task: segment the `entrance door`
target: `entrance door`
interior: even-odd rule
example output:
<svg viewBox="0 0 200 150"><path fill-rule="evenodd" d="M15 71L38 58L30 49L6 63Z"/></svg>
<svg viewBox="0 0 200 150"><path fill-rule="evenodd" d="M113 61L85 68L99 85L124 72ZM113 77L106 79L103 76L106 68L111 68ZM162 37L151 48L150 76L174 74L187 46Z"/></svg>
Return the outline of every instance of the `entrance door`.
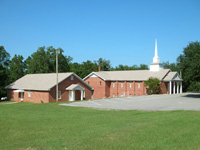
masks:
<svg viewBox="0 0 200 150"><path fill-rule="evenodd" d="M69 91L69 101L74 101L74 95L73 97L74 91Z"/></svg>
<svg viewBox="0 0 200 150"><path fill-rule="evenodd" d="M22 93L21 91L21 101L23 101L24 95L23 91Z"/></svg>

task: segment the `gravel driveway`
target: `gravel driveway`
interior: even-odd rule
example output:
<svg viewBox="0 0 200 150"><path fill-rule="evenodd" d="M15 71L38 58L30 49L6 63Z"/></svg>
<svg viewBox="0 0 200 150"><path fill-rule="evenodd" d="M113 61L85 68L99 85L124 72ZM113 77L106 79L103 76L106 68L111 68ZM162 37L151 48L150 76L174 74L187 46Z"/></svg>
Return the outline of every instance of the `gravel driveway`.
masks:
<svg viewBox="0 0 200 150"><path fill-rule="evenodd" d="M191 110L200 111L200 92L199 94L195 93L183 93L185 94L165 95L158 95L138 96L131 97L115 98L109 98L96 100L92 100L75 102L71 103L61 104L59 105L66 106L83 107L87 107L99 109L103 109L124 110L139 110L156 111L160 111L181 110Z"/></svg>

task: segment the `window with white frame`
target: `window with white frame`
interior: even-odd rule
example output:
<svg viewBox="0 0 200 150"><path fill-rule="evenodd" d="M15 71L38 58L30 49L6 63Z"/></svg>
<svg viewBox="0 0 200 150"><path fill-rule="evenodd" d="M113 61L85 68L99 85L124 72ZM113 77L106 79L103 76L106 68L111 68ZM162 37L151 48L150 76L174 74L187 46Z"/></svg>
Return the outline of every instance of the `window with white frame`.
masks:
<svg viewBox="0 0 200 150"><path fill-rule="evenodd" d="M121 88L123 88L123 82L121 82Z"/></svg>
<svg viewBox="0 0 200 150"><path fill-rule="evenodd" d="M71 76L71 80L74 80L74 76Z"/></svg>
<svg viewBox="0 0 200 150"><path fill-rule="evenodd" d="M115 86L115 82L113 80L113 89Z"/></svg>
<svg viewBox="0 0 200 150"><path fill-rule="evenodd" d="M31 97L31 91L29 89L28 93L28 97Z"/></svg>
<svg viewBox="0 0 200 150"><path fill-rule="evenodd" d="M140 81L138 81L138 89L140 89Z"/></svg>
<svg viewBox="0 0 200 150"><path fill-rule="evenodd" d="M132 88L132 82L129 82L129 87Z"/></svg>
<svg viewBox="0 0 200 150"><path fill-rule="evenodd" d="M61 91L58 91L58 99L61 99Z"/></svg>

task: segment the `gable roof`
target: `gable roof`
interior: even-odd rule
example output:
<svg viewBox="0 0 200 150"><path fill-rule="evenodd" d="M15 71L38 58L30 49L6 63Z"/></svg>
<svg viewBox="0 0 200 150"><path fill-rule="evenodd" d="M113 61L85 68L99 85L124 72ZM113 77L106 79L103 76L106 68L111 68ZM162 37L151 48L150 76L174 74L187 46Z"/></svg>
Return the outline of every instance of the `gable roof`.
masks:
<svg viewBox="0 0 200 150"><path fill-rule="evenodd" d="M163 69L159 71L142 70L138 70L122 71L107 71L93 72L84 78L84 80L91 76L95 75L99 77L105 81L145 81L149 79L151 77L155 77L159 79L159 80L163 80L168 73L170 72L170 69Z"/></svg>
<svg viewBox="0 0 200 150"><path fill-rule="evenodd" d="M5 87L8 89L18 89L31 90L48 91L56 85L56 73L45 73L43 74L28 74L19 79L7 86ZM80 80L86 85L92 89L93 89L92 87L85 82L78 76L74 73L70 72L71 73L58 73L58 83L62 82L64 80L72 75L76 76L79 80Z"/></svg>
<svg viewBox="0 0 200 150"><path fill-rule="evenodd" d="M182 80L178 73L176 72L169 72L166 77L165 77L163 81L182 81Z"/></svg>
<svg viewBox="0 0 200 150"><path fill-rule="evenodd" d="M67 90L83 90L85 89L78 84L72 84L65 89Z"/></svg>

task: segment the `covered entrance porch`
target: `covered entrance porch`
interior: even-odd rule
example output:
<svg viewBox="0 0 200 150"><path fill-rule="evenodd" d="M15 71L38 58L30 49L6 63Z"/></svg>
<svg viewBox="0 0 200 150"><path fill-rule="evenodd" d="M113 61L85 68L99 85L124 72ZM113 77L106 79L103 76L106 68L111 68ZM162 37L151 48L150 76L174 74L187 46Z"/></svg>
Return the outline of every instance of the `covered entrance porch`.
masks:
<svg viewBox="0 0 200 150"><path fill-rule="evenodd" d="M67 92L68 90L68 96L69 94L68 98L70 98L67 100L72 101L79 100L83 100L85 89L84 88L77 84L73 84L66 88Z"/></svg>
<svg viewBox="0 0 200 150"><path fill-rule="evenodd" d="M19 100L23 101L24 97L24 90L21 90L17 89L19 90L14 90L14 93L18 93L18 97L17 98L19 102Z"/></svg>
<svg viewBox="0 0 200 150"><path fill-rule="evenodd" d="M169 81L168 86L168 92L170 95L173 94L177 94L182 93L182 81Z"/></svg>

